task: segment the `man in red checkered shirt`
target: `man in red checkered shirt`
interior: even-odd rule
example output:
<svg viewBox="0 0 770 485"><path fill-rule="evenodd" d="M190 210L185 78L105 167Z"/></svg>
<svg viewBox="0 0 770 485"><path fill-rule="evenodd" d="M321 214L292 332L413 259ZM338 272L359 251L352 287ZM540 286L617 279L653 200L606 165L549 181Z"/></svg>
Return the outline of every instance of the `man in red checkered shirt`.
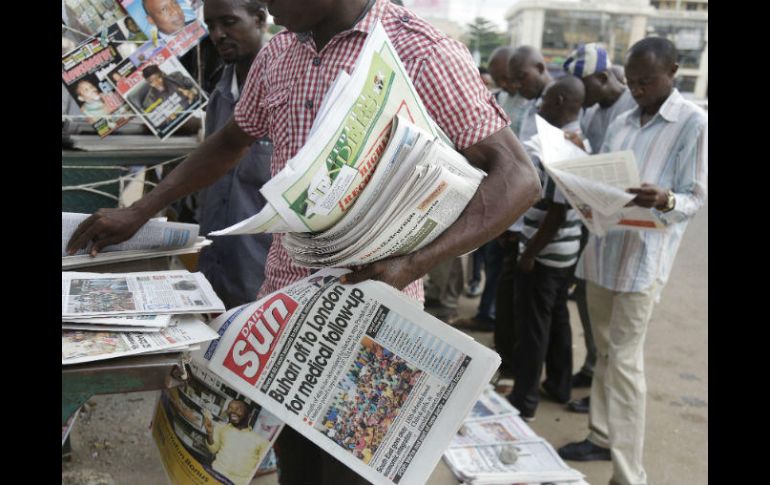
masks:
<svg viewBox="0 0 770 485"><path fill-rule="evenodd" d="M432 243L413 253L368 264L346 276L351 284L368 279L381 280L422 301L422 276L438 263L473 250L502 233L539 198L540 186L535 170L509 126L509 120L484 85L467 49L409 11L386 0L277 0L265 2L276 23L288 29L276 35L255 59L236 108L234 119L200 145L152 191L128 208L102 209L81 224L67 245L72 252L92 242L91 254L132 236L147 220L175 200L208 186L233 167L255 139L269 135L275 146L270 168L275 176L305 142L325 94L341 68L350 73L371 27L379 19L391 40L427 110L459 150L473 164L489 174L458 220ZM281 484L367 483L293 430L285 428L276 446L279 460ZM269 253L260 297L309 275L309 270L294 266L276 234Z"/></svg>

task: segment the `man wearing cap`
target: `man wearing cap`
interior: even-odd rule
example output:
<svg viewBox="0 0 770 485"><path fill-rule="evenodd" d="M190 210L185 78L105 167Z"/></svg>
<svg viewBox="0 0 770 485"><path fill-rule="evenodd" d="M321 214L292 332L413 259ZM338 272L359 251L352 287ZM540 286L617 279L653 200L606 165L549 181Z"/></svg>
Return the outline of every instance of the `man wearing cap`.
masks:
<svg viewBox="0 0 770 485"><path fill-rule="evenodd" d="M674 87L674 79L678 69L676 48L672 42L658 37L648 37L631 46L625 66L628 87L638 106L620 115L609 125L601 153L632 150L640 173L641 187L627 188L628 192L636 195L631 204L650 209L666 224L664 231L612 230L602 237L591 234L577 267L577 274L587 281L586 291L593 333L597 349L597 360L592 384L588 439L566 445L558 450L562 459L579 461L611 460L613 466L612 485L644 485L648 483L642 460L644 443L646 391L643 348L647 328L655 305L666 282L688 222L705 203L707 185L708 117L704 111L684 98Z"/></svg>
<svg viewBox="0 0 770 485"><path fill-rule="evenodd" d="M593 149L597 151L601 148L609 123L622 113L636 107L635 103L629 89L615 71L621 69L611 63L607 51L597 43L590 43L580 47L572 52L564 64L565 71L581 79L585 87L584 113L581 120L581 128ZM593 371L596 360L596 352L585 295L585 281L577 277L574 294L584 332L584 339L587 352L582 368L573 377L573 388L590 387L593 376ZM568 402L568 409L575 412L588 413L590 402L590 396ZM581 250L585 245L588 235L585 229L581 242Z"/></svg>

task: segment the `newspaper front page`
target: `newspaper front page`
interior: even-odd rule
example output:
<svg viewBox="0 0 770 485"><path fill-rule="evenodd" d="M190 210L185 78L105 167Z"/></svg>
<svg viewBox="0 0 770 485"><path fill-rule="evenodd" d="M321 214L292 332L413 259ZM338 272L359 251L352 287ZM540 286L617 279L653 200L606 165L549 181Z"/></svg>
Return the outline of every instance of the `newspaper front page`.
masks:
<svg viewBox="0 0 770 485"><path fill-rule="evenodd" d="M157 332L93 332L74 330L62 330L62 365L67 365L139 354L176 349L218 338L218 334L199 319L192 316L187 316L175 326L168 327Z"/></svg>
<svg viewBox="0 0 770 485"><path fill-rule="evenodd" d="M424 483L475 401L499 365L499 356L469 337L427 314L400 292L380 282L369 281L355 285L340 285L339 278L346 270L324 269L257 302L234 309L218 318L211 325L222 336L203 353L210 369L235 389L258 403L368 480L375 484Z"/></svg>
<svg viewBox="0 0 770 485"><path fill-rule="evenodd" d="M183 270L171 271L120 273L98 273L62 272L62 320L70 318L173 313L180 314L218 312L224 311L224 305L202 273L193 273Z"/></svg>
<svg viewBox="0 0 770 485"><path fill-rule="evenodd" d="M247 485L260 469L270 467L271 447L283 427L283 423L246 396L240 394L225 383L194 355L188 367L188 380L181 386L163 391L157 405L152 425L152 435L160 453L161 461L170 482L174 485L199 485L208 484Z"/></svg>

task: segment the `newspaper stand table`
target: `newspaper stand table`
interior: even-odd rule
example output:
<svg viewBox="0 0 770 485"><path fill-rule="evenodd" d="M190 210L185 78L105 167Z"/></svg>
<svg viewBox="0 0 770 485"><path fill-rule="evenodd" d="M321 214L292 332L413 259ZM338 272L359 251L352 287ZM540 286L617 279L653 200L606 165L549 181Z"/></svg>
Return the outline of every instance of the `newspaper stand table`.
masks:
<svg viewBox="0 0 770 485"><path fill-rule="evenodd" d="M183 355L181 352L164 354L131 356L73 365L62 366L62 422L63 426L74 412L94 395L160 390L167 387L167 378L175 365L179 365ZM176 257L162 257L151 259L108 264L84 268L82 271L110 273L150 271L158 271L185 268ZM69 455L71 449L69 436L62 447L62 457ZM179 385L177 381L171 385Z"/></svg>

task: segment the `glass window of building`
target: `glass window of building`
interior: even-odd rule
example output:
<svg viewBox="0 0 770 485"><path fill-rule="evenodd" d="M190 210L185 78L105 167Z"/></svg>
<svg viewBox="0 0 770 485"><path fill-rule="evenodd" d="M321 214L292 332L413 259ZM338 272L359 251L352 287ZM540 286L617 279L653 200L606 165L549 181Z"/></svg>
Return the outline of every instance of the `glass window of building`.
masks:
<svg viewBox="0 0 770 485"><path fill-rule="evenodd" d="M654 18L649 18L647 24L647 36L657 36L669 39L675 44L678 52L678 62L681 68L698 68L700 64L700 58L705 46L705 42L706 22L680 19Z"/></svg>
<svg viewBox="0 0 770 485"><path fill-rule="evenodd" d="M601 12L561 11L555 10L546 10L545 15L542 48L543 55L549 63L561 64L571 52L581 44L596 42L603 44L610 54L612 62L622 64L629 45L632 20L632 16L624 15L613 15Z"/></svg>

